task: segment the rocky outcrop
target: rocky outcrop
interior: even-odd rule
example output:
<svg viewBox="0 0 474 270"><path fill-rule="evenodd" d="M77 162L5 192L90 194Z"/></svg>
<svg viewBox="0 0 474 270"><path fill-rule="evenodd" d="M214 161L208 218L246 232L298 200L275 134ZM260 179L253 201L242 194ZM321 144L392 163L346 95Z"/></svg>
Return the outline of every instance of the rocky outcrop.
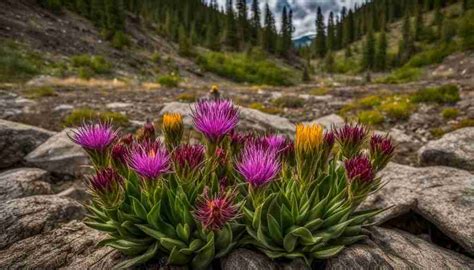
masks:
<svg viewBox="0 0 474 270"><path fill-rule="evenodd" d="M439 140L431 141L419 150L418 155L419 163L424 166L437 165L441 165L459 168L471 171L474 171L474 127L469 127L456 130L445 135L441 138Z"/></svg>
<svg viewBox="0 0 474 270"><path fill-rule="evenodd" d="M14 169L0 173L0 201L30 196L35 195L52 194L53 192L50 183L48 183L49 177L49 173L43 170L35 168L21 168L17 169Z"/></svg>
<svg viewBox="0 0 474 270"><path fill-rule="evenodd" d="M307 123L310 124L318 124L324 127L325 129L338 128L344 125L345 122L343 118L335 114L331 114L319 118L313 121Z"/></svg>
<svg viewBox="0 0 474 270"><path fill-rule="evenodd" d="M4 120L0 119L0 168L6 168L15 164L23 160L26 155L56 133L44 129L19 123Z"/></svg>
<svg viewBox="0 0 474 270"><path fill-rule="evenodd" d="M381 223L388 220L413 211L432 223L443 233L461 246L470 254L474 254L474 227L466 225L474 222L474 203L472 192L474 185L474 175L466 171L445 167L437 167L417 168L391 163L380 173L383 181L389 181L381 190L371 196L364 202L363 207L392 207L377 217L377 221Z"/></svg>
<svg viewBox="0 0 474 270"><path fill-rule="evenodd" d="M63 198L53 195L41 195L4 201L0 203L0 249L5 248L18 241L35 235L49 231L57 227L62 223L72 220L82 218L84 214L83 206L74 200Z"/></svg>
<svg viewBox="0 0 474 270"><path fill-rule="evenodd" d="M71 133L71 129L66 129L50 138L25 157L26 161L33 166L38 167L55 174L60 175L78 175L87 171L86 165L87 165L89 161L86 153L82 149L81 147L72 142L68 135Z"/></svg>

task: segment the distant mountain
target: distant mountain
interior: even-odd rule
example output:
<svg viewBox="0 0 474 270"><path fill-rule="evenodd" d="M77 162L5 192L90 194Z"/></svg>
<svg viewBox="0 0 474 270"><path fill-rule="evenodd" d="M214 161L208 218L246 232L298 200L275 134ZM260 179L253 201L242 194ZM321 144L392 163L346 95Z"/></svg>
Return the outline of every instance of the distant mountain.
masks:
<svg viewBox="0 0 474 270"><path fill-rule="evenodd" d="M294 46L298 48L309 45L315 37L315 34L309 34L307 35L301 36L293 39L293 42Z"/></svg>

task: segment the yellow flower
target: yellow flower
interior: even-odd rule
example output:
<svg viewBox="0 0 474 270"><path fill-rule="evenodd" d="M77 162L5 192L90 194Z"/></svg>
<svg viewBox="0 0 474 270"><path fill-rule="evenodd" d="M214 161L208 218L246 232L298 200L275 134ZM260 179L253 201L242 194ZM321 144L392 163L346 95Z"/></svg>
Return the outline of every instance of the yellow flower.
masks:
<svg viewBox="0 0 474 270"><path fill-rule="evenodd" d="M182 115L178 113L165 113L163 116L163 130L165 137L165 143L169 149L173 149L173 148L178 146L181 140L183 133L184 126L183 125Z"/></svg>
<svg viewBox="0 0 474 270"><path fill-rule="evenodd" d="M182 119L182 115L178 113L165 113L163 116L163 128L165 129L174 130L177 128L181 128L183 124Z"/></svg>
<svg viewBox="0 0 474 270"><path fill-rule="evenodd" d="M322 144L323 140L323 129L320 125L316 124L305 125L303 124L297 124L296 129L295 149L299 152L312 152L318 149L318 147Z"/></svg>
<svg viewBox="0 0 474 270"><path fill-rule="evenodd" d="M219 91L219 89L218 85L212 85L211 90L211 91L209 92L214 93Z"/></svg>

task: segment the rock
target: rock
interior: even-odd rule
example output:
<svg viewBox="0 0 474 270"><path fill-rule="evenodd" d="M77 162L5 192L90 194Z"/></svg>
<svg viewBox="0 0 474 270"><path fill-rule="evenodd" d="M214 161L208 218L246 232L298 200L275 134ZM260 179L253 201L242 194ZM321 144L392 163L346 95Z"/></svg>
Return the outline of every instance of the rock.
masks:
<svg viewBox="0 0 474 270"><path fill-rule="evenodd" d="M89 164L87 155L81 147L72 142L68 135L73 131L70 129L66 129L52 137L38 147L26 156L26 161L30 164L56 174L63 175L78 175L87 171L84 166Z"/></svg>
<svg viewBox="0 0 474 270"><path fill-rule="evenodd" d="M55 111L69 111L74 109L74 106L72 105L66 104L62 104L57 106L52 110Z"/></svg>
<svg viewBox="0 0 474 270"><path fill-rule="evenodd" d="M0 253L0 269L55 269L66 266L72 261L78 260L82 257L87 257L91 262L89 265L83 264L84 268L74 268L77 269L89 269L93 265L92 261L96 262L100 260L104 261L102 257L114 252L111 248L102 248L97 250L102 251L101 257L97 259L95 251L97 243L105 238L105 234L99 232L88 227L81 222L77 221L72 221L57 229L16 242ZM114 264L104 265L109 267L104 269L111 269Z"/></svg>
<svg viewBox="0 0 474 270"><path fill-rule="evenodd" d="M106 104L106 108L111 109L121 109L131 107L132 105L131 103L117 102L112 102L114 103L110 103Z"/></svg>
<svg viewBox="0 0 474 270"><path fill-rule="evenodd" d="M295 130L295 126L287 119L279 116L269 114L253 109L243 107L239 107L241 120L239 124L241 128L255 128L261 130L265 130L269 129L288 134L292 134ZM166 103L160 112L160 116L167 112L178 113L183 114L183 121L185 125L192 126L191 109L193 104L177 102L169 102L171 103Z"/></svg>
<svg viewBox="0 0 474 270"><path fill-rule="evenodd" d="M370 207L392 207L376 217L376 222L381 223L412 211L419 215L436 226L439 230L470 253L474 255L474 226L466 226L474 222L474 200L472 192L474 185L474 176L469 172L453 168L443 167L435 167L417 168L393 163L389 163L387 167L379 173L383 181L389 181L381 190L369 196L362 206L363 208Z"/></svg>
<svg viewBox="0 0 474 270"><path fill-rule="evenodd" d="M402 129L392 128L387 132L375 130L375 134L385 135L388 133L394 142L396 143L395 156L393 160L396 162L404 164L414 165L417 163L416 158L416 151L422 146L422 142L413 136L406 134Z"/></svg>
<svg viewBox="0 0 474 270"><path fill-rule="evenodd" d="M282 263L278 263L273 261L266 256L260 253L250 250L241 248L232 252L223 258L221 260L221 270L232 270L236 269L243 270L296 270L310 270L311 268L305 265L305 264L302 260L298 259L291 262Z"/></svg>
<svg viewBox="0 0 474 270"><path fill-rule="evenodd" d="M337 256L328 260L326 264L326 269L392 269L472 269L474 266L474 260L465 256L432 244L418 237L402 231L380 228L372 228L371 233L371 239L361 243L355 244L345 249Z"/></svg>
<svg viewBox="0 0 474 270"><path fill-rule="evenodd" d="M345 122L343 118L335 114L331 114L319 118L306 124L319 124L325 128L325 129L329 129L334 128L332 127L338 128L343 126Z"/></svg>
<svg viewBox="0 0 474 270"><path fill-rule="evenodd" d="M474 171L474 127L469 127L465 128L459 129L444 135L443 137L437 140L428 142L428 144L424 146L419 150L418 155L419 162L421 166L440 165L449 166L463 169L471 171Z"/></svg>
<svg viewBox="0 0 474 270"><path fill-rule="evenodd" d="M36 195L52 194L53 193L51 185L48 183L49 177L49 173L43 170L35 168L21 168L19 169L14 169L0 173L0 201Z"/></svg>
<svg viewBox="0 0 474 270"><path fill-rule="evenodd" d="M32 126L0 119L0 168L7 168L23 160L26 155L56 133Z"/></svg>
<svg viewBox="0 0 474 270"><path fill-rule="evenodd" d="M84 208L77 202L73 200L52 195L41 195L39 196L34 196L9 200L0 203L0 249L5 248L18 241L35 235L49 231L57 227L60 223L82 218L84 214Z"/></svg>
<svg viewBox="0 0 474 270"><path fill-rule="evenodd" d="M69 198L82 202L88 201L91 197L90 193L88 193L86 188L82 186L76 184L57 194L57 196L62 197Z"/></svg>

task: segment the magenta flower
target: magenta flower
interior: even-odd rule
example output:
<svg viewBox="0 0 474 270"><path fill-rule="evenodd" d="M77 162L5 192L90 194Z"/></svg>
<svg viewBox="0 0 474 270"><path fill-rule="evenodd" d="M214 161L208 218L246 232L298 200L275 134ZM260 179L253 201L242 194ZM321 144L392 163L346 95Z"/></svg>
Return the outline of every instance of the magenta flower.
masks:
<svg viewBox="0 0 474 270"><path fill-rule="evenodd" d="M353 125L349 124L345 124L343 127L335 131L335 136L338 143L340 144L343 155L348 158L356 156L359 152L367 136L368 132L366 128L359 124Z"/></svg>
<svg viewBox="0 0 474 270"><path fill-rule="evenodd" d="M154 180L164 173L168 172L170 168L170 157L166 149L162 147L157 143L143 146L137 146L131 151L128 163L130 167L143 177L148 180Z"/></svg>
<svg viewBox="0 0 474 270"><path fill-rule="evenodd" d="M195 128L202 133L212 142L218 142L227 134L235 128L239 120L239 111L230 100L219 99L217 100L204 100L198 101L192 112L192 115Z"/></svg>
<svg viewBox="0 0 474 270"><path fill-rule="evenodd" d="M112 127L109 123L100 123L96 124L85 124L77 129L73 131L73 134L71 138L74 142L82 147L87 150L96 151L102 152L106 150L117 137L117 133Z"/></svg>
<svg viewBox="0 0 474 270"><path fill-rule="evenodd" d="M333 146L335 142L335 136L334 132L330 131L324 134L323 142L324 144L327 148L332 149Z"/></svg>
<svg viewBox="0 0 474 270"><path fill-rule="evenodd" d="M276 153L280 153L283 151L288 147L289 147L289 141L286 136L282 135L275 134L271 134L264 137L263 136L263 141L266 146L271 150L278 152Z"/></svg>
<svg viewBox="0 0 474 270"><path fill-rule="evenodd" d="M243 150L241 158L241 161L237 163L237 169L244 177L251 185L255 187L259 187L269 182L275 178L278 174L280 170L281 166L278 156L277 152L265 148L260 145L256 144L247 144Z"/></svg>
<svg viewBox="0 0 474 270"><path fill-rule="evenodd" d="M353 158L349 159L344 162L344 166L346 171L347 179L352 182L356 181L365 183L370 182L374 179L375 175L373 168L369 159L366 156L360 155Z"/></svg>
<svg viewBox="0 0 474 270"><path fill-rule="evenodd" d="M194 169L202 165L204 160L205 154L204 147L201 145L193 145L185 144L178 147L173 153L173 159L176 165L182 168L188 166L190 169Z"/></svg>
<svg viewBox="0 0 474 270"><path fill-rule="evenodd" d="M92 188L97 192L99 192L104 193L113 191L114 186L122 184L122 179L120 176L114 169L110 168L106 168L98 171L96 173L89 181Z"/></svg>
<svg viewBox="0 0 474 270"><path fill-rule="evenodd" d="M201 197L197 201L195 215L197 220L202 224L205 229L212 230L218 230L223 228L225 224L234 219L238 216L238 208L233 202L235 198L235 194L231 192L222 193L214 197L209 196L208 190L206 189Z"/></svg>
<svg viewBox="0 0 474 270"><path fill-rule="evenodd" d="M126 164L127 159L129 154L129 150L127 146L123 143L119 142L112 147L111 152L111 156L113 160L122 164Z"/></svg>
<svg viewBox="0 0 474 270"><path fill-rule="evenodd" d="M386 156L391 156L395 150L395 146L393 145L392 141L389 137L380 135L374 135L371 137L370 144L370 149L371 153L380 153Z"/></svg>

